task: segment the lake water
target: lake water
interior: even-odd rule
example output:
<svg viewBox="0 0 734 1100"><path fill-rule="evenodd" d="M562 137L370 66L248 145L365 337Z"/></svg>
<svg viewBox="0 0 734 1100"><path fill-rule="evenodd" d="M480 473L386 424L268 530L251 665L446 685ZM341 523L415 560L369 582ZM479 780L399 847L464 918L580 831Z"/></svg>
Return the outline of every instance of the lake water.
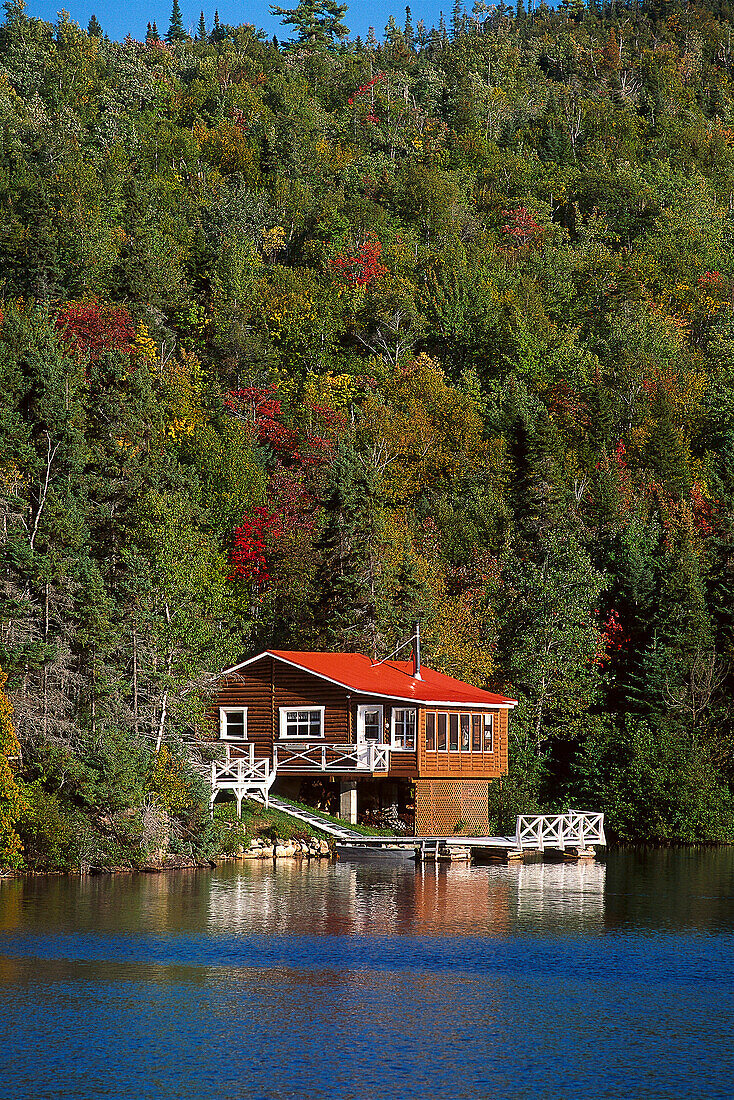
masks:
<svg viewBox="0 0 734 1100"><path fill-rule="evenodd" d="M0 882L0 1094L1 1100L115 1097L208 1100L306 1100L546 1098L731 1098L734 1094L734 850L610 854L607 863L438 868L372 863L231 864L213 871L88 878L42 878Z"/></svg>

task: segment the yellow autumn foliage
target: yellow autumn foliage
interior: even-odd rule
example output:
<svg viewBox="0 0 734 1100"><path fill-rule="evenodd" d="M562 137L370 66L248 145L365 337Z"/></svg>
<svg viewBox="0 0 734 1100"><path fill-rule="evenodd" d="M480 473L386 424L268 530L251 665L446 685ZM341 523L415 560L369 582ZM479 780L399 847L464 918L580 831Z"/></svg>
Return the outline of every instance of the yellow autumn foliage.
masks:
<svg viewBox="0 0 734 1100"><path fill-rule="evenodd" d="M286 240L286 236L284 228L278 224L262 230L262 248L265 255L270 260L285 247Z"/></svg>
<svg viewBox="0 0 734 1100"><path fill-rule="evenodd" d="M158 351L155 341L151 338L147 328L143 323L139 323L133 343L133 354L135 358L150 363L154 362L158 356Z"/></svg>
<svg viewBox="0 0 734 1100"><path fill-rule="evenodd" d="M171 357L165 364L161 364L161 376L167 400L168 420L165 433L172 439L179 439L184 436L191 436L206 423L206 417L202 406L204 382L201 363L195 354L181 347L177 358Z"/></svg>
<svg viewBox="0 0 734 1100"><path fill-rule="evenodd" d="M461 476L468 466L478 467L484 464L487 452L477 395L457 387L448 382L439 364L426 354L420 354L405 367L399 367L386 382L384 393L366 401L362 430L370 435L375 467L379 474L386 498L397 502L408 500L427 484L434 485L440 481L452 481Z"/></svg>

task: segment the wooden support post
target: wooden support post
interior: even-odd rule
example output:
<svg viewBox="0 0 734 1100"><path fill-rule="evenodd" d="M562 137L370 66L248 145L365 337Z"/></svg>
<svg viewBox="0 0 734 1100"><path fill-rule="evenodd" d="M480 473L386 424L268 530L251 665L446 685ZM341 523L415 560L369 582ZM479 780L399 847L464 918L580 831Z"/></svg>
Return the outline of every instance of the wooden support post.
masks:
<svg viewBox="0 0 734 1100"><path fill-rule="evenodd" d="M342 780L340 786L340 817L351 824L357 824L357 785L356 781L350 780Z"/></svg>

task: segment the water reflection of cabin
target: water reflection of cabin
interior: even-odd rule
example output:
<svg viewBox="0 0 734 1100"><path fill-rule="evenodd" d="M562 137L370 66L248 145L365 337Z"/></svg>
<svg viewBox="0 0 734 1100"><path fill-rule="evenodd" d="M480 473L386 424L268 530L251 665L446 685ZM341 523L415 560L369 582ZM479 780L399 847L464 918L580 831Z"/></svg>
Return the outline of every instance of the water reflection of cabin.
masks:
<svg viewBox="0 0 734 1100"><path fill-rule="evenodd" d="M463 832L475 835L488 831L488 782L508 771L508 713L515 702L411 662L387 661L377 663L356 653L296 652L269 650L224 671L217 698L220 739L226 743L227 762L244 759L246 766L275 777L273 793L322 805L351 822L377 820L390 807L419 835Z"/></svg>

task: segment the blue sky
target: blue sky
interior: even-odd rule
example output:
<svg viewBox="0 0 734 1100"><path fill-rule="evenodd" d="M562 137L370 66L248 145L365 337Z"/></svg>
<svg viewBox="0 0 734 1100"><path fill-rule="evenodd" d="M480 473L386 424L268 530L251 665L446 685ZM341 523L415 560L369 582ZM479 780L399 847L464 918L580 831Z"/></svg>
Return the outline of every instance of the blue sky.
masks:
<svg viewBox="0 0 734 1100"><path fill-rule="evenodd" d="M162 36L169 26L172 0L130 0L126 3L113 3L109 0L66 0L71 18L85 28L92 13L96 14L105 33L114 39L121 39L128 33L138 39L144 39L147 23L155 20ZM248 22L264 29L268 34L286 38L291 36L270 13L268 0L249 0L245 3L228 0L179 0L185 24L193 33L196 27L202 7L210 28L215 9L219 11L220 21L235 25ZM374 26L379 39L391 13L401 27L405 17L405 0L377 0L371 3L360 2L349 5L345 22L354 38L358 33L364 38L370 25ZM428 28L439 22L439 13L442 9L448 25L454 0L418 0L410 5L414 25L421 17ZM29 14L56 23L58 11L65 5L57 0L26 0ZM295 7L298 0L281 0L280 7ZM468 0L466 7L470 11L474 0Z"/></svg>

